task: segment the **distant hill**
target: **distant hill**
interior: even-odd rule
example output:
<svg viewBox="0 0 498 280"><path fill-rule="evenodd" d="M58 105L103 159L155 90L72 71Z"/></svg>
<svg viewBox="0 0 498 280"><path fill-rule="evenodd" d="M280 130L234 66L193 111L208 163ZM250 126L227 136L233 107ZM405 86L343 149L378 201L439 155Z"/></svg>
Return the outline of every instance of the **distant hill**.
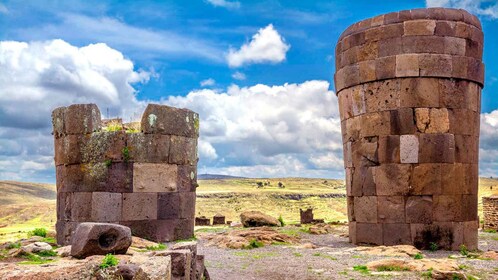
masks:
<svg viewBox="0 0 498 280"><path fill-rule="evenodd" d="M57 196L56 189L55 185L51 184L31 183L26 182L4 181L0 181L0 205L2 205L39 202L47 200L55 200Z"/></svg>
<svg viewBox="0 0 498 280"><path fill-rule="evenodd" d="M246 177L232 176L228 175L212 174L201 174L196 178L199 180L211 180L230 179L246 179Z"/></svg>

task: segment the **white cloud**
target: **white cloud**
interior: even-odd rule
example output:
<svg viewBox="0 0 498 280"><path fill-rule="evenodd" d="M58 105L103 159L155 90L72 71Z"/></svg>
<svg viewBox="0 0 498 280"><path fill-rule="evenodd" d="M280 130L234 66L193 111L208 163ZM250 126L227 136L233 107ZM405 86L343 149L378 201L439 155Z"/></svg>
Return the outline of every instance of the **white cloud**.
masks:
<svg viewBox="0 0 498 280"><path fill-rule="evenodd" d="M41 42L0 41L0 120L0 165L11 162L15 164L6 164L1 173L3 179L10 179L11 174L19 174L11 179L25 179L34 178L41 181L53 181L53 142L51 134L51 111L57 107L77 103L96 103L104 115L107 107L112 116L124 116L127 121L131 116L139 117L143 110L145 103L138 101L135 97L134 83L144 83L148 81L150 74L140 70L136 71L132 62L124 57L121 53L103 44L93 44L82 47L75 47L61 40L53 40Z"/></svg>
<svg viewBox="0 0 498 280"><path fill-rule="evenodd" d="M494 19L498 18L498 2L495 0L426 0L426 7L444 7L464 9L474 14L482 16L486 16L490 17Z"/></svg>
<svg viewBox="0 0 498 280"><path fill-rule="evenodd" d="M236 79L237 80L244 80L246 79L246 75L244 73L237 71L236 72L232 74L232 78Z"/></svg>
<svg viewBox="0 0 498 280"><path fill-rule="evenodd" d="M286 54L290 47L281 36L274 28L272 23L264 28L259 29L258 33L252 36L252 40L244 45L238 50L230 48L227 56L227 60L230 67L239 67L245 64L264 63L278 63L284 61L286 58Z"/></svg>
<svg viewBox="0 0 498 280"><path fill-rule="evenodd" d="M216 83L214 79L210 78L208 79L203 80L200 82L200 86L204 87L207 86L212 86L216 84L214 83Z"/></svg>
<svg viewBox="0 0 498 280"><path fill-rule="evenodd" d="M191 92L186 96L171 97L164 102L174 106L190 108L200 114L201 143L209 143L217 153L216 160L201 157L199 168L204 171L254 177L263 176L309 176L342 177L343 169L342 156L342 143L336 95L329 89L329 82L316 80L297 84L286 84L279 86L269 86L260 84L250 87L230 86L226 92L221 92L205 89ZM324 158L329 155L333 158L333 162Z"/></svg>
<svg viewBox="0 0 498 280"><path fill-rule="evenodd" d="M217 6L226 8L231 9L236 9L241 7L240 2L236 1L217 0L208 0L206 1L214 6Z"/></svg>

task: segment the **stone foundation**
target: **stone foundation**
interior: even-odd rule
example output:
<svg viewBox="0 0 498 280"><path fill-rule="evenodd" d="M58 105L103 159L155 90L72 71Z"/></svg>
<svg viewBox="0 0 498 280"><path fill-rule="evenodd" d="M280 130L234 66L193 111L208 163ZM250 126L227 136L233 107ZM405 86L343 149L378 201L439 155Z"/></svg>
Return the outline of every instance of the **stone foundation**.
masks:
<svg viewBox="0 0 498 280"><path fill-rule="evenodd" d="M484 197L482 198L483 208L484 220L483 229L486 230L494 230L498 231L498 196L494 195L496 196Z"/></svg>
<svg viewBox="0 0 498 280"><path fill-rule="evenodd" d="M133 235L160 242L193 237L195 206L195 191L197 184L197 143L199 123L198 114L189 110L150 104L143 114L139 132L114 126L102 127L100 110L93 104L79 104L55 109L52 114L55 149L55 158L57 185L57 240L59 244L68 244L75 227L82 222L102 222L117 223L130 227Z"/></svg>
<svg viewBox="0 0 498 280"><path fill-rule="evenodd" d="M336 63L335 84L339 102L344 147L350 239L354 244L362 243L392 245L399 244L413 244L420 248L428 248L434 242L441 248L457 250L462 243L470 249L477 248L477 228L478 152L481 90L483 86L484 68L482 61L483 34L478 18L462 10L434 8L402 11L379 16L353 24L341 35L336 48Z"/></svg>

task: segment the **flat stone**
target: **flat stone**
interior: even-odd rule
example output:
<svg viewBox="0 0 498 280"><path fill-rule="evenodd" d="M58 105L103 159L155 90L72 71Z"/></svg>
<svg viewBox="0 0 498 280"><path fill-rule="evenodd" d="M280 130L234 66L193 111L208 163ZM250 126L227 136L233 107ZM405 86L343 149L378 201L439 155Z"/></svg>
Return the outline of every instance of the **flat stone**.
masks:
<svg viewBox="0 0 498 280"><path fill-rule="evenodd" d="M177 191L177 183L178 169L177 165L161 163L135 163L133 171L134 174L133 179L133 192L168 192Z"/></svg>
<svg viewBox="0 0 498 280"><path fill-rule="evenodd" d="M109 253L118 254L125 254L132 241L131 234L131 230L127 227L115 224L99 223L80 223L76 229L72 237L71 252L71 256L78 258L85 258L94 255L104 255Z"/></svg>
<svg viewBox="0 0 498 280"><path fill-rule="evenodd" d="M400 138L400 162L403 163L418 163L419 145L419 141L417 135L401 135Z"/></svg>
<svg viewBox="0 0 498 280"><path fill-rule="evenodd" d="M122 205L122 220L148 220L157 219L158 199L158 193L138 193L123 193L122 196L123 200Z"/></svg>

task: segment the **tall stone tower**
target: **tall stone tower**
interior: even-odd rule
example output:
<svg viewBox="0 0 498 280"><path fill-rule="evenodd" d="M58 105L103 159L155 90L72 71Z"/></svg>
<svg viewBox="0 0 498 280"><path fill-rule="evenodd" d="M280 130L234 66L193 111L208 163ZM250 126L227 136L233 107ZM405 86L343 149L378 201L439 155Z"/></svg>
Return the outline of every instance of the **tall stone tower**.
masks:
<svg viewBox="0 0 498 280"><path fill-rule="evenodd" d="M463 244L470 249L477 248L477 231L478 151L481 91L484 80L484 66L482 62L483 36L481 25L478 19L464 10L433 8L409 10L386 14L352 24L341 36L336 47L336 63L335 84L339 102L343 138L347 188L350 241L356 244L362 243L391 245L398 244L413 244L420 248L427 248L433 244L446 249L457 249Z"/></svg>

